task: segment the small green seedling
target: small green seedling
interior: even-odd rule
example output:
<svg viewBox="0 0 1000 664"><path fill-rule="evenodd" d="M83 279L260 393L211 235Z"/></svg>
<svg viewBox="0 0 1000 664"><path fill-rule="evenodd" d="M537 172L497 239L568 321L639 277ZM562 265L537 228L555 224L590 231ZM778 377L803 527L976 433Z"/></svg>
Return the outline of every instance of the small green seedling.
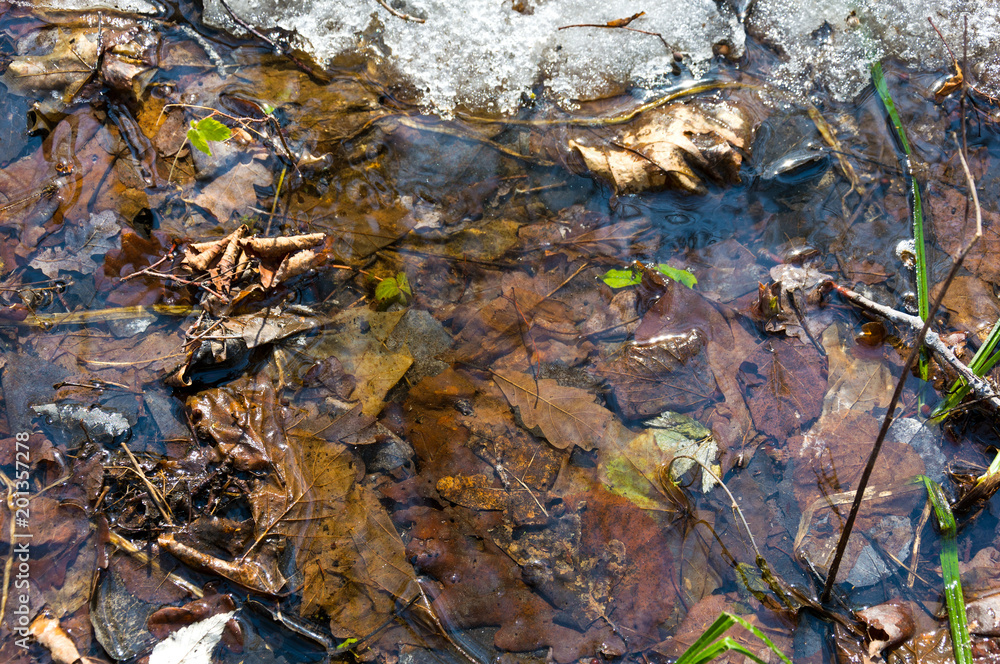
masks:
<svg viewBox="0 0 1000 664"><path fill-rule="evenodd" d="M642 276L641 272L633 268L623 270L615 269L610 270L602 276L602 280L609 286L616 289L637 285L641 282ZM658 264L654 268L664 275L690 288L694 287L697 283L696 277L686 270L674 268L666 264Z"/></svg>
<svg viewBox="0 0 1000 664"><path fill-rule="evenodd" d="M187 133L187 138L195 148L208 155L212 155L209 145L209 141L218 142L228 140L232 135L230 128L220 122L209 116L202 119L196 122L192 120L190 123L190 128Z"/></svg>
<svg viewBox="0 0 1000 664"><path fill-rule="evenodd" d="M377 303L381 307L386 307L391 304L397 302L403 305L407 305L412 298L412 291L405 273L399 272L395 277L391 277L381 280L376 288L375 295Z"/></svg>

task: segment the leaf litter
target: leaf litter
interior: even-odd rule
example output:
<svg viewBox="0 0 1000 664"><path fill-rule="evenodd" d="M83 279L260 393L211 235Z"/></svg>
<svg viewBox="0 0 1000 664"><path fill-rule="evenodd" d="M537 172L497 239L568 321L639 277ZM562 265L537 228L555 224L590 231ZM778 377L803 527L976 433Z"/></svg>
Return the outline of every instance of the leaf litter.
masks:
<svg viewBox="0 0 1000 664"><path fill-rule="evenodd" d="M811 237L830 252L774 260L763 218L788 235L808 210L857 195L853 184L827 178L797 191L752 190L760 126L777 127L737 90L651 107L628 120L556 127L416 119L402 92L377 76L347 72L332 86L276 57L229 49L237 65L216 66L212 45L167 22L155 40L135 26L56 27L20 8L22 23L0 22L13 50L4 78L10 93L34 102L48 134L0 167L1 305L12 313L3 351L4 436L30 429L32 515L48 527L33 540L45 565L31 588L54 614L42 643L54 662L104 652L118 660L162 653L171 661L223 661L226 653L257 653L265 639L300 640L319 657L351 651L366 661L396 661L428 647L489 659L515 653L523 661L675 657L722 611L741 612L789 653L794 629L780 622L796 604L731 522L726 491L751 475L772 522L753 513L754 536L788 577L824 570L900 361L891 346L853 342L862 320L832 305L824 284L842 274L892 293L893 255L872 251L854 217L844 214L844 238ZM875 600L919 540L917 498L907 481L941 463L933 429L924 436L902 436L887 443L872 498L848 549L845 579ZM989 233L949 300L956 326L976 335L991 315ZM909 638L905 617L883 601L884 611L857 615L879 634L837 638L862 653L921 648L931 629ZM947 188L929 195L932 232L945 253L964 232L960 195ZM744 229L718 222L705 240L684 221L695 200L713 215L749 221ZM982 634L995 634L989 594L968 604ZM890 229L894 220L852 197L871 226ZM225 601L208 609L198 604L210 584L222 585ZM189 630L187 646L163 638L165 624ZM622 98L588 103L587 113L633 104ZM4 511L0 531L9 552L12 514ZM772 596L747 581L750 564ZM15 635L9 603L0 632ZM430 171L420 159L426 154L445 155ZM536 117L563 113L541 102Z"/></svg>

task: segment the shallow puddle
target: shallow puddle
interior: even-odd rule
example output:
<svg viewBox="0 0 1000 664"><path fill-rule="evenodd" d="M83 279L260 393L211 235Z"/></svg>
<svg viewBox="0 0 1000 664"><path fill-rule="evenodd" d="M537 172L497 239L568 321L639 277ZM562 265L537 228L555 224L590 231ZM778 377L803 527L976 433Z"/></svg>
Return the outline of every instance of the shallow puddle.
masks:
<svg viewBox="0 0 1000 664"><path fill-rule="evenodd" d="M754 40L739 61L705 55L708 71L572 105L539 94L510 117L459 104L447 118L419 112L423 101L377 57L342 57L324 71L298 51L285 58L261 37L243 41L203 25L186 2L152 16L10 10L0 17L0 309L3 417L0 456L9 508L0 516L0 551L6 558L0 646L4 661L285 661L472 662L673 661L724 611L742 616L774 645L736 627L736 640L761 658L816 662L884 655L896 661L947 661L952 655L942 605L941 537L927 522L925 474L959 498L957 545L978 658L993 652L996 518L990 492L967 494L995 454L992 419L968 412L942 425L927 420L953 376L930 362L925 379L909 378L828 603L819 600L853 496L916 330L878 318L832 288L844 287L904 313L917 310L910 186L884 104L870 87L850 103L790 93L767 82L780 58ZM917 72L887 61L887 84L915 154L910 166L920 188L931 296L974 229L966 176L957 154L964 128L985 231L951 286L935 327L967 362L1000 315L994 289L999 280L995 108L977 92L934 100L942 71ZM182 659L196 643L207 652L200 660Z"/></svg>

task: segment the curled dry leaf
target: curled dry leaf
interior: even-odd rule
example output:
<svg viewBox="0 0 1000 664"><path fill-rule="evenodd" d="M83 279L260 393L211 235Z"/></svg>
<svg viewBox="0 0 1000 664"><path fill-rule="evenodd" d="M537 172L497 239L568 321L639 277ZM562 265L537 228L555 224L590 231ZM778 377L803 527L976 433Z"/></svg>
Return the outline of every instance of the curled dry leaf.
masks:
<svg viewBox="0 0 1000 664"><path fill-rule="evenodd" d="M258 258L260 262L261 285L266 289L283 281L302 274L319 264L323 257L323 253L315 253L309 249L323 243L326 238L326 233L313 233L296 236L271 238L249 238L240 241L241 246L248 256Z"/></svg>
<svg viewBox="0 0 1000 664"><path fill-rule="evenodd" d="M191 567L219 575L245 588L272 595L277 595L287 581L272 566L255 558L247 558L230 561L209 555L177 540L172 533L158 536L157 543L161 548Z"/></svg>
<svg viewBox="0 0 1000 664"><path fill-rule="evenodd" d="M274 276L272 285L277 284L301 275L307 272L318 265L322 260L322 255L307 249L290 255L282 262Z"/></svg>
<svg viewBox="0 0 1000 664"><path fill-rule="evenodd" d="M324 242L326 237L326 233L313 233L296 236L268 238L255 237L241 240L241 246L253 255L263 258L279 258L291 253L313 247Z"/></svg>
<svg viewBox="0 0 1000 664"><path fill-rule="evenodd" d="M182 263L196 271L206 271L221 256L228 252L230 246L239 243L246 233L246 227L242 225L227 236L218 240L190 244L185 251L185 256Z"/></svg>
<svg viewBox="0 0 1000 664"><path fill-rule="evenodd" d="M871 640L868 647L868 653L870 657L877 657L884 649L896 646L913 636L915 629L915 623L910 606L900 600L897 599L856 612L857 617L866 625L866 632Z"/></svg>
<svg viewBox="0 0 1000 664"><path fill-rule="evenodd" d="M704 193L705 188L695 169L715 181L731 184L738 183L743 151L750 149L752 129L749 120L742 110L730 104L678 103L644 113L633 127L617 139L596 147L586 145L579 139L569 140L569 148L579 153L590 172L611 183L619 194L639 193L646 190L677 189L693 193Z"/></svg>

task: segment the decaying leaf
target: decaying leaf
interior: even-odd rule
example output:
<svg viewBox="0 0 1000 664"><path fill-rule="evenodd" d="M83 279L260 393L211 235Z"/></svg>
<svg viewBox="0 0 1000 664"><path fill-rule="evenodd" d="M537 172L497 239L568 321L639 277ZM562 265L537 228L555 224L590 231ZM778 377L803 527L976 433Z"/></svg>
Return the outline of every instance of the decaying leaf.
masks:
<svg viewBox="0 0 1000 664"><path fill-rule="evenodd" d="M613 418L612 413L595 402L594 395L582 389L562 386L552 379L542 379L536 382L531 375L509 370L494 373L494 380L504 393L513 408L517 409L527 429L536 429L554 446L561 449L576 445L587 451L603 445L606 431Z"/></svg>
<svg viewBox="0 0 1000 664"><path fill-rule="evenodd" d="M673 459L678 456L695 458L719 476L720 470L716 463L719 449L709 430L691 418L675 413L667 412L646 423L649 428L604 452L599 465L599 478L611 491L628 499L643 509L662 509L669 498L661 484L661 470L668 465L675 481L696 463L690 458ZM701 472L703 491L707 492L717 484L709 473ZM626 429L621 434L628 434Z"/></svg>
<svg viewBox="0 0 1000 664"><path fill-rule="evenodd" d="M49 650L53 661L57 664L74 664L80 660L80 653L70 637L61 626L59 620L43 612L30 623L29 632L35 640Z"/></svg>
<svg viewBox="0 0 1000 664"><path fill-rule="evenodd" d="M827 363L812 345L804 344L797 339L779 337L765 339L748 355L739 368L738 379L745 390L745 399L756 429L780 442L797 433L821 414L827 380Z"/></svg>
<svg viewBox="0 0 1000 664"><path fill-rule="evenodd" d="M63 242L59 247L45 249L37 254L29 266L39 269L48 277L55 278L60 271L87 274L94 272L100 264L91 257L102 256L110 250L118 248L115 239L121 229L117 216L112 210L106 210L97 214L91 214L88 220L79 225L68 226L65 230Z"/></svg>
<svg viewBox="0 0 1000 664"><path fill-rule="evenodd" d="M660 335L651 343L626 343L613 355L599 362L593 372L608 381L623 416L629 419L639 419L653 416L668 409L686 410L709 403L717 398L717 387L705 350L706 341L699 329L694 328L675 334Z"/></svg>
<svg viewBox="0 0 1000 664"><path fill-rule="evenodd" d="M481 510L499 510L507 513L511 521L517 526L545 524L548 516L542 504L527 486L493 486L492 479L484 475L478 474L469 476L445 477L437 481L437 491L446 499L463 506Z"/></svg>
<svg viewBox="0 0 1000 664"><path fill-rule="evenodd" d="M913 636L915 629L915 623L910 605L897 599L856 612L857 617L865 624L870 641L868 649L869 656L873 658L877 656L884 650L898 645Z"/></svg>
<svg viewBox="0 0 1000 664"><path fill-rule="evenodd" d="M228 221L234 212L253 207L256 203L257 197L254 187L265 187L271 184L273 176L269 169L256 158L246 163L237 163L226 173L210 181L189 202L209 210L219 222L224 223Z"/></svg>
<svg viewBox="0 0 1000 664"><path fill-rule="evenodd" d="M213 651L220 641L227 622L235 616L235 611L214 615L200 622L184 627L156 646L149 657L150 664L211 664Z"/></svg>
<svg viewBox="0 0 1000 664"><path fill-rule="evenodd" d="M579 153L590 172L610 182L619 195L668 188L703 194L705 188L695 169L715 181L732 184L739 182L739 171L742 160L741 152L749 149L752 131L749 120L740 108L732 104L677 103L646 113L618 139L603 145L589 146L581 139L570 139L569 148Z"/></svg>

